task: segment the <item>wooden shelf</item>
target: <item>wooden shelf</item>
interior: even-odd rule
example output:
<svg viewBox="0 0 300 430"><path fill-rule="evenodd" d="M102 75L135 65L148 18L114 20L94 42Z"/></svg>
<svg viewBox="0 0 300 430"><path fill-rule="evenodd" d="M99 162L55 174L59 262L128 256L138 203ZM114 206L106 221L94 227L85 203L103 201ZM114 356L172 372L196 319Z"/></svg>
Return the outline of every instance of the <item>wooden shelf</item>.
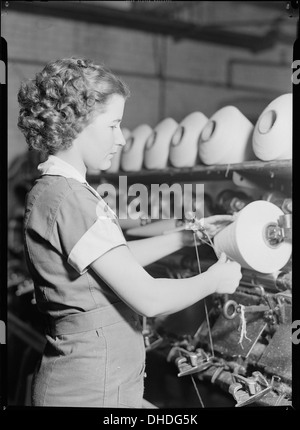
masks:
<svg viewBox="0 0 300 430"><path fill-rule="evenodd" d="M162 170L142 170L138 172L126 172L120 171L116 173L110 173L102 172L98 174L92 174L88 175L88 179L89 183L99 183L103 181L114 183L118 182L120 176L126 176L128 185L135 183L141 183L145 184L158 183L187 182L219 180L231 179L234 172L247 176L258 176L263 177L268 180L276 179L285 180L292 180L292 160L267 161L267 162L256 160L235 164L217 165L211 166L197 165L190 168L180 168L168 167Z"/></svg>

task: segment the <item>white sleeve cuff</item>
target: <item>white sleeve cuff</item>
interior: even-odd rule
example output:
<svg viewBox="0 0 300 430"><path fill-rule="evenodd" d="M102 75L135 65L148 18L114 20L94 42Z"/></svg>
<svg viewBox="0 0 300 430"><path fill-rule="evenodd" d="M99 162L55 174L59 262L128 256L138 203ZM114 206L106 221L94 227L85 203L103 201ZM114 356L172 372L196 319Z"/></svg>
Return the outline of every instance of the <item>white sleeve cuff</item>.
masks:
<svg viewBox="0 0 300 430"><path fill-rule="evenodd" d="M82 275L88 270L88 266L101 256L111 249L121 245L125 245L127 244L125 239L115 222L108 218L99 218L92 226L80 239L73 248L70 253L68 258L68 262L78 273Z"/></svg>

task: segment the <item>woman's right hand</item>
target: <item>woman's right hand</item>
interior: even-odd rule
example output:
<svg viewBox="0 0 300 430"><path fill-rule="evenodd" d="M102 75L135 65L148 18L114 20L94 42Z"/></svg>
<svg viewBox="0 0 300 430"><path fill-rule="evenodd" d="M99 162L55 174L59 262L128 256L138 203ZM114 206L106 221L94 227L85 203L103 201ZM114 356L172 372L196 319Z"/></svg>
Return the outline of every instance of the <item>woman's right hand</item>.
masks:
<svg viewBox="0 0 300 430"><path fill-rule="evenodd" d="M228 260L225 253L222 253L218 261L207 270L213 277L213 282L215 282L216 288L214 292L219 294L223 294L227 293L230 294L234 293L239 284L240 279L242 278L241 267L239 263Z"/></svg>

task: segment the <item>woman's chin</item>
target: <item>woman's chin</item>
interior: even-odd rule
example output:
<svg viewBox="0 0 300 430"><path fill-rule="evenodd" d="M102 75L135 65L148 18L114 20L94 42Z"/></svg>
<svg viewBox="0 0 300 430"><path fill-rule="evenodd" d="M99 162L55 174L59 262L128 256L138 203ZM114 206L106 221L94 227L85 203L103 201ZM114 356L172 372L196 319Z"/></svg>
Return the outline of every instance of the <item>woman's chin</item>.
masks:
<svg viewBox="0 0 300 430"><path fill-rule="evenodd" d="M88 165L87 167L89 171L104 171L110 168L112 163L110 159L104 159L106 160L101 160L101 162L99 163L88 163Z"/></svg>
<svg viewBox="0 0 300 430"><path fill-rule="evenodd" d="M95 167L88 167L87 169L87 173L90 174L97 174L101 172L102 170L102 169Z"/></svg>
<svg viewBox="0 0 300 430"><path fill-rule="evenodd" d="M108 160L103 161L99 167L100 170L105 171L109 169L111 167L112 163L110 159L106 159Z"/></svg>

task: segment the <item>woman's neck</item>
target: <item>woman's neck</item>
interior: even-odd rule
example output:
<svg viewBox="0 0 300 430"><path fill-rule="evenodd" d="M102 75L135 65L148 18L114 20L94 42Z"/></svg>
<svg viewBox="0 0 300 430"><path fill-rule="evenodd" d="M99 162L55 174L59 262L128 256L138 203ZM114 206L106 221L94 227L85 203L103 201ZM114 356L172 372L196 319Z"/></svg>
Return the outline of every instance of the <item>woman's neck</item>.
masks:
<svg viewBox="0 0 300 430"><path fill-rule="evenodd" d="M66 150L60 151L59 151L54 155L56 156L64 161L68 163L78 170L85 179L86 175L87 170L85 165L82 159L74 148L71 148Z"/></svg>

